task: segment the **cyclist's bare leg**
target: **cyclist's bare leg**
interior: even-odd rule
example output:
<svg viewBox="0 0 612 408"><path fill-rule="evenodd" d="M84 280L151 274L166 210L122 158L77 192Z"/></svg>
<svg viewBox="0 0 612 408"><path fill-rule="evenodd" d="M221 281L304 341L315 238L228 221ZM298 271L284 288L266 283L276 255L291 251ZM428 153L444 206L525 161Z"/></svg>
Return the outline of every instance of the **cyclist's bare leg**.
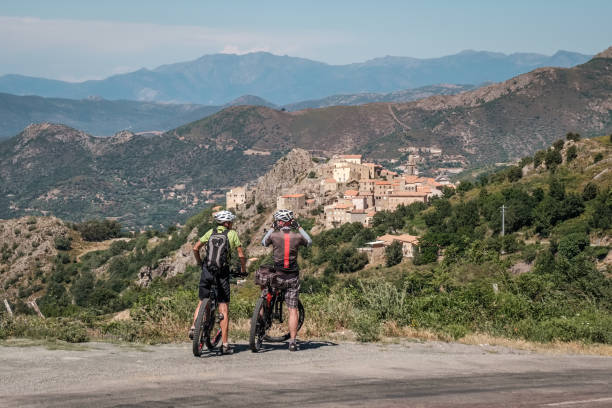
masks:
<svg viewBox="0 0 612 408"><path fill-rule="evenodd" d="M198 313L202 303L202 300L199 300L199 302L195 310L193 318L192 327L193 328L195 327L195 323L197 318Z"/></svg>
<svg viewBox="0 0 612 408"><path fill-rule="evenodd" d="M218 306L219 313L223 314L224 318L221 320L220 324L222 332L222 340L223 344L227 344L228 342L229 317L228 308L228 303L219 303Z"/></svg>
<svg viewBox="0 0 612 408"><path fill-rule="evenodd" d="M296 338L297 334L298 318L298 309L296 308L288 308L289 314L289 323L290 341L293 342Z"/></svg>

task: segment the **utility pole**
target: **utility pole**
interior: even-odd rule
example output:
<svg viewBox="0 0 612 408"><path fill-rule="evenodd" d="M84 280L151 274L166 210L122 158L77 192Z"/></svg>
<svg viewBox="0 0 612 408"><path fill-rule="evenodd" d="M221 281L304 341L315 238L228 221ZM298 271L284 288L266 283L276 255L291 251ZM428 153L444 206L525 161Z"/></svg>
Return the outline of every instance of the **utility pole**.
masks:
<svg viewBox="0 0 612 408"><path fill-rule="evenodd" d="M505 210L508 208L504 206L506 205L502 205L501 209L502 215L502 224L501 235L502 239L501 248L501 253L503 256L504 252L503 243L503 238L505 234Z"/></svg>
<svg viewBox="0 0 612 408"><path fill-rule="evenodd" d="M10 317L11 316L12 318L13 314L13 313L9 304L7 300L8 299L4 299L4 304L7 311Z"/></svg>

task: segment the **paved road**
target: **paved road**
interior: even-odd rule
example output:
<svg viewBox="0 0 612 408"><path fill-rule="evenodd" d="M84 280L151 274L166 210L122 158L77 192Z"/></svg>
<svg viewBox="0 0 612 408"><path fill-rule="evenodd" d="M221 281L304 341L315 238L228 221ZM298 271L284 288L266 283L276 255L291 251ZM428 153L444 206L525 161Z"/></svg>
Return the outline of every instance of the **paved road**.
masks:
<svg viewBox="0 0 612 408"><path fill-rule="evenodd" d="M206 355L201 358L193 358L189 344L166 345L142 348L91 342L84 351L49 350L41 347L0 347L0 407L183 407L196 406L245 407L261 405L268 407L505 407L612 407L612 357L539 354L488 346L471 346L435 342L386 345L309 342L297 353L289 353L285 346L270 346L264 353L252 354L245 345L237 345L237 353L231 356Z"/></svg>

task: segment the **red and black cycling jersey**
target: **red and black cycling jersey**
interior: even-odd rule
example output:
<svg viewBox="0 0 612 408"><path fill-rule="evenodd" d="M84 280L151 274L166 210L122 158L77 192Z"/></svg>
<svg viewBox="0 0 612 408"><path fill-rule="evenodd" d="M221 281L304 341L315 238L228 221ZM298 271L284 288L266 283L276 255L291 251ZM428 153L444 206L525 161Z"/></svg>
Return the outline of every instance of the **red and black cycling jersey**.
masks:
<svg viewBox="0 0 612 408"><path fill-rule="evenodd" d="M261 244L265 246L273 245L273 255L275 270L290 273L295 272L299 272L299 268L297 262L299 246L308 246L312 241L306 232L301 227L298 233L288 228L278 230L270 230L264 237Z"/></svg>

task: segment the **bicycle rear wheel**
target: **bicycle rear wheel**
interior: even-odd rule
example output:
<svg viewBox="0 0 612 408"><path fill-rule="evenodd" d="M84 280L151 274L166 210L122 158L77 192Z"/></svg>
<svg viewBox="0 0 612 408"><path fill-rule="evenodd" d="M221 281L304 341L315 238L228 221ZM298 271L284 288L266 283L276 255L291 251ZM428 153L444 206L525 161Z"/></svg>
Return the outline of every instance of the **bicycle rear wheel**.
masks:
<svg viewBox="0 0 612 408"><path fill-rule="evenodd" d="M249 341L250 348L252 352L257 352L261 349L266 330L266 325L265 318L266 314L264 309L265 305L264 304L265 300L262 296L257 300L256 304L251 321Z"/></svg>
<svg viewBox="0 0 612 408"><path fill-rule="evenodd" d="M287 340L291 337L289 331L285 331L288 324L289 318L289 313L288 309L285 304L281 311L283 323L273 323L264 338L265 341L274 342L282 342ZM301 301L298 301L298 324L297 331L299 332L303 324L305 317L305 311Z"/></svg>
<svg viewBox="0 0 612 408"><path fill-rule="evenodd" d="M204 346L206 342L206 338L209 332L207 332L206 327L209 322L210 312L210 299L206 298L208 299L203 299L199 309L195 324L195 331L193 341L193 352L194 356L199 357L202 355L202 351Z"/></svg>

